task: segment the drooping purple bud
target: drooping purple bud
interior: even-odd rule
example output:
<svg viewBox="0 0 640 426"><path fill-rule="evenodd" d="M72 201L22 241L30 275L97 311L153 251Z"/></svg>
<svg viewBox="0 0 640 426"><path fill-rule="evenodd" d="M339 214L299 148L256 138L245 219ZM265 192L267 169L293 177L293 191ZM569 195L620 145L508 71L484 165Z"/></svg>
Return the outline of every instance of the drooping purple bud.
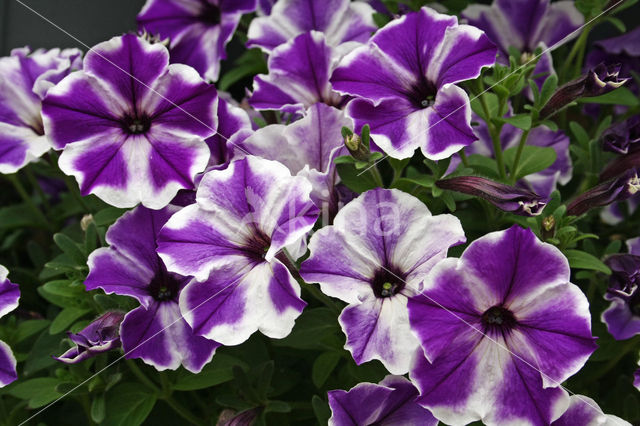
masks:
<svg viewBox="0 0 640 426"><path fill-rule="evenodd" d="M585 213L592 208L605 206L614 202L624 200L635 194L640 188L640 180L635 169L629 169L619 176L601 183L592 188L579 196L570 203L567 208L567 214L578 216Z"/></svg>
<svg viewBox="0 0 640 426"><path fill-rule="evenodd" d="M540 112L540 118L544 119L549 117L579 98L599 96L609 92L625 84L629 78L619 78L620 64L605 65L604 63L600 63L585 74L578 78L569 82L557 89Z"/></svg>
<svg viewBox="0 0 640 426"><path fill-rule="evenodd" d="M616 296L625 298L631 296L640 283L640 256L629 254L616 254L607 258L605 262L612 271L610 278L608 293Z"/></svg>
<svg viewBox="0 0 640 426"><path fill-rule="evenodd" d="M463 193L485 199L493 204L500 209L506 211L519 215L526 216L536 216L540 214L548 201L532 191L496 182L482 177L472 176L461 176L437 181L436 184L439 188Z"/></svg>
<svg viewBox="0 0 640 426"><path fill-rule="evenodd" d="M623 154L628 154L630 147L640 141L640 115L636 115L627 120L612 126L605 131L602 136L602 140L603 150Z"/></svg>
<svg viewBox="0 0 640 426"><path fill-rule="evenodd" d="M58 357L53 358L67 364L74 364L85 360L101 353L120 347L121 344L119 332L120 324L124 318L125 313L117 311L108 311L92 322L79 333L75 334L68 332L68 336L76 346L68 350Z"/></svg>

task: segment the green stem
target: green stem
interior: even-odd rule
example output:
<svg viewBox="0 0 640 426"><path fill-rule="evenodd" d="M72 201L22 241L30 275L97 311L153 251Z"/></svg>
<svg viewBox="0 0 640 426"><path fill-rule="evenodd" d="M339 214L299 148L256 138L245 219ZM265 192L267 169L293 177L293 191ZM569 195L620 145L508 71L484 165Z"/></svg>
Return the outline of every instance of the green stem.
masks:
<svg viewBox="0 0 640 426"><path fill-rule="evenodd" d="M38 194L41 199L45 209L45 211L49 211L51 208L50 204L46 196L30 167L26 167L24 170L27 177L29 181L38 193Z"/></svg>
<svg viewBox="0 0 640 426"><path fill-rule="evenodd" d="M50 231L54 230L53 229L45 215L42 212L35 204L18 178L16 174L11 174L9 175L5 175L8 180L12 183L14 187L21 197L23 201L27 204L29 208L41 222L44 227Z"/></svg>
<svg viewBox="0 0 640 426"><path fill-rule="evenodd" d="M519 141L516 152L511 172L511 181L514 185L517 177L518 168L522 153L522 152L531 129L527 129L527 130L523 132Z"/></svg>
<svg viewBox="0 0 640 426"><path fill-rule="evenodd" d="M380 174L376 164L371 164L373 165L369 166L369 171L373 178L376 183L377 187L384 188L384 185L381 174Z"/></svg>
<svg viewBox="0 0 640 426"><path fill-rule="evenodd" d="M502 179L507 179L506 170L503 157L502 148L500 141L500 136L501 126L495 126L491 119L491 115L485 99L483 95L484 86L479 78L478 81L478 86L479 94L478 96L485 116L484 118L490 134L492 142L497 165L498 171ZM502 106L498 107L501 110ZM498 111L499 115L501 111Z"/></svg>
<svg viewBox="0 0 640 426"><path fill-rule="evenodd" d="M156 384L150 379L146 375L136 364L135 361L129 359L125 359L126 364L134 375L146 386L151 390L157 393L160 393L160 390Z"/></svg>
<svg viewBox="0 0 640 426"><path fill-rule="evenodd" d="M469 164L468 159L466 155L465 150L463 147L459 152L459 155L463 164L465 168L469 168Z"/></svg>
<svg viewBox="0 0 640 426"><path fill-rule="evenodd" d="M564 65L562 69L562 76L569 80L575 76L575 69L569 77L567 74L572 64L573 59L578 55L578 57L583 59L587 40L590 30L594 23L592 23L584 27L580 35L574 44L569 54L564 62ZM579 74L581 67L582 63L582 59L576 64L576 69Z"/></svg>
<svg viewBox="0 0 640 426"><path fill-rule="evenodd" d="M628 340L616 354L604 367L599 369L596 374L589 378L589 383L597 380L608 373L612 368L616 367L621 359L628 354L631 350L635 349L640 341L640 335Z"/></svg>
<svg viewBox="0 0 640 426"><path fill-rule="evenodd" d="M199 426L205 423L192 414L189 410L176 400L172 397L172 393L171 384L166 374L160 372L160 377L162 388L162 394L160 398L166 402L174 411L186 420L195 425Z"/></svg>
<svg viewBox="0 0 640 426"><path fill-rule="evenodd" d="M86 213L91 213L91 210L85 202L74 180L70 177L65 175L64 178L65 183L69 191L79 204Z"/></svg>

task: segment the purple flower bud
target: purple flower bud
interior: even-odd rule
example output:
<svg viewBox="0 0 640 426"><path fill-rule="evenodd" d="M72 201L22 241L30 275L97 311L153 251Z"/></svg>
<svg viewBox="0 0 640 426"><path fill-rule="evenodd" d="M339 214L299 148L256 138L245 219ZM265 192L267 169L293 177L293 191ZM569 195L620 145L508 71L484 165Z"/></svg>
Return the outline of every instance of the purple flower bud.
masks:
<svg viewBox="0 0 640 426"><path fill-rule="evenodd" d="M610 279L610 285L608 291L609 294L624 298L627 298L634 293L640 283L640 256L629 254L617 254L606 258L605 263L611 268L612 272Z"/></svg>
<svg viewBox="0 0 640 426"><path fill-rule="evenodd" d="M640 141L640 115L636 115L625 121L616 124L608 128L602 135L603 150L622 154L627 154L632 145Z"/></svg>
<svg viewBox="0 0 640 426"><path fill-rule="evenodd" d="M108 311L92 322L79 333L75 334L68 332L68 336L76 346L68 350L59 357L53 357L58 361L69 364L74 364L85 360L101 353L117 348L121 346L119 331L120 324L124 318L125 313L116 311Z"/></svg>
<svg viewBox="0 0 640 426"><path fill-rule="evenodd" d="M482 198L490 202L500 209L506 211L519 215L526 216L536 216L540 214L548 201L533 192L528 190L496 182L485 178L474 176L463 176L437 181L436 185L440 188L460 192Z"/></svg>
<svg viewBox="0 0 640 426"><path fill-rule="evenodd" d="M628 254L619 254L608 257L605 262L612 270L609 288L604 298L612 302L602 315L602 319L605 323L610 334L617 340L624 340L640 333L640 256Z"/></svg>
<svg viewBox="0 0 640 426"><path fill-rule="evenodd" d="M570 203L567 208L567 214L577 216L585 213L592 208L604 206L614 202L624 200L635 194L640 188L640 180L635 169L629 169L618 177L608 180L597 185L579 196Z"/></svg>
<svg viewBox="0 0 640 426"><path fill-rule="evenodd" d="M625 84L629 78L619 78L620 64L607 65L601 63L591 69L584 75L567 83L556 90L549 100L540 112L540 118L547 118L554 114L572 102L582 97L592 97L602 95L611 91Z"/></svg>

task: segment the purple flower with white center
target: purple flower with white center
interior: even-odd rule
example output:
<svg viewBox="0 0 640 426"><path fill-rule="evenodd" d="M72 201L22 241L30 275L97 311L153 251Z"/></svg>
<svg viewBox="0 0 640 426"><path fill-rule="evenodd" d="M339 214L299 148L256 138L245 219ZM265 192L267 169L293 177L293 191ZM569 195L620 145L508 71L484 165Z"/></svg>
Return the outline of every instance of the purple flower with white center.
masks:
<svg viewBox="0 0 640 426"><path fill-rule="evenodd" d="M392 158L410 158L418 145L427 158L436 160L445 158L476 140L471 127L471 110L467 93L454 83L477 77L483 67L491 65L495 62L496 49L483 32L469 25L457 25L457 17L440 14L424 6L420 11L406 15L391 22L373 36L369 43L354 50L343 59L330 78L335 91L358 97L348 103L347 112L355 121L356 132L369 123L374 143Z"/></svg>
<svg viewBox="0 0 640 426"><path fill-rule="evenodd" d="M85 360L97 355L121 347L121 342L119 333L120 325L125 315L123 312L113 311L109 311L99 317L77 334L67 332L69 339L76 345L58 357L53 357L59 361L68 364L74 364Z"/></svg>
<svg viewBox="0 0 640 426"><path fill-rule="evenodd" d="M178 208L171 206L156 211L139 206L121 217L109 229L106 236L110 248L99 248L90 255L88 262L90 271L85 283L87 290L102 289L106 292L133 297L142 305L127 313L120 327L120 337L126 358L140 358L146 363L153 366L158 370L175 369L182 365L189 371L197 373L210 361L219 343L196 335L181 315L178 303L180 294L191 277L179 275L168 271L156 252L156 238L161 228Z"/></svg>
<svg viewBox="0 0 640 426"><path fill-rule="evenodd" d="M4 266L0 265L0 318L17 308L20 295L19 288L17 284L12 283L7 279L8 271ZM4 342L0 340L0 387L3 387L17 379L17 373L16 368L17 362L9 346Z"/></svg>
<svg viewBox="0 0 640 426"><path fill-rule="evenodd" d="M495 0L491 6L474 4L467 7L461 15L468 23L477 27L484 31L487 35L499 48L499 62L508 66L509 60L509 48L514 47L521 52L520 63L525 64L532 59L536 49L540 48L544 51L548 48L552 49L561 46L560 42L567 42L579 34L578 29L584 24L584 17L575 7L573 1L559 1L552 3L548 0ZM555 73L550 52L546 51L542 54L537 63L532 75L543 75L535 80L540 88L548 76Z"/></svg>
<svg viewBox="0 0 640 426"><path fill-rule="evenodd" d="M299 112L319 102L338 107L343 106L344 98L332 89L329 79L337 61L332 58L334 49L326 43L325 34L315 31L311 31L300 35L273 50L268 61L269 75L259 75L254 78L254 91L249 100L251 106L259 110L281 110L287 112Z"/></svg>
<svg viewBox="0 0 640 426"><path fill-rule="evenodd" d="M459 259L452 258L439 262L425 279L423 292L408 301L409 318L412 330L420 341L424 354L415 358L410 374L412 381L420 390L419 403L430 409L437 418L445 423L462 424L481 419L486 425L519 424L545 425L560 417L569 404L568 395L559 385L582 367L596 346L591 333L588 301L579 288L569 282L570 272L568 261L556 247L538 240L531 231L514 225L508 230L490 233L472 242Z"/></svg>
<svg viewBox="0 0 640 426"><path fill-rule="evenodd" d="M335 217L333 225L321 229L312 236L309 245L311 256L301 264L300 274L308 283L319 283L324 294L341 299L349 304L340 315L339 322L347 338L346 347L358 364L378 358L392 374L403 374L408 371L411 359L418 347L418 342L408 326L407 299L418 293L422 281L429 270L439 261L445 258L449 247L466 241L459 219L449 214L432 216L428 208L417 198L395 189L374 189L364 193L341 209Z"/></svg>
<svg viewBox="0 0 640 426"><path fill-rule="evenodd" d="M270 125L258 130L252 134L240 144L235 152L235 157L245 152L268 159L278 161L288 167L291 173L306 177L312 184L311 200L321 209L327 208L327 212L332 216L337 212L338 195L334 188L339 180L334 163L334 159L341 155L348 155L341 132L342 127L351 127L352 123L341 111L323 104L314 104L308 111L305 117L289 125Z"/></svg>
<svg viewBox="0 0 640 426"><path fill-rule="evenodd" d="M151 44L134 35L128 34L99 44L90 50L84 61L84 69L68 76L48 92L43 104L44 129L56 149L64 149L58 164L65 173L77 177L82 195L93 193L108 203L117 207L132 207L139 203L149 208L158 209L166 206L181 188L193 188L195 175L206 167L210 154L204 139L215 134L217 98L215 87L204 82L193 68L180 64L169 65L169 52L160 44Z"/></svg>
<svg viewBox="0 0 640 426"><path fill-rule="evenodd" d="M170 271L196 277L185 288L180 297L181 312L196 334L205 336L226 345L234 345L242 343L258 330L270 338L282 338L289 334L297 318L306 304L300 297L299 286L283 262L288 262L283 249L300 243L312 228L318 217L318 210L310 199L311 185L303 176L292 176L288 168L277 162L250 156L232 162L225 170L213 170L205 174L197 190L196 203L186 207L174 215L163 228L158 238L158 252Z"/></svg>
<svg viewBox="0 0 640 426"><path fill-rule="evenodd" d="M436 185L440 188L467 194L487 200L501 210L524 216L537 216L542 212L548 201L548 199L528 190L507 185L477 176L460 176L436 181Z"/></svg>
<svg viewBox="0 0 640 426"><path fill-rule="evenodd" d="M408 379L401 376L387 375L379 384L367 383L360 383L348 391L340 390L333 390L328 392L329 405L333 414L329 420L329 426L351 426L372 425L397 426L435 426L439 423L428 410L418 405L415 401L418 396L418 392Z"/></svg>
<svg viewBox="0 0 640 426"><path fill-rule="evenodd" d="M531 174L517 182L517 186L529 189L544 197L549 197L559 184L564 185L568 183L572 176L572 165L569 150L570 139L562 130L554 131L545 126L539 126L530 130L527 140L527 145L553 148L556 153L556 159L552 165L542 171ZM491 158L495 157L492 140L486 122L474 113L472 113L472 121L479 125L472 127L478 140L465 149L466 155L479 154ZM503 151L517 146L522 135L522 130L507 123L502 126L500 137L501 145ZM449 169L450 173L461 163L460 159L457 155L452 158Z"/></svg>
<svg viewBox="0 0 640 426"><path fill-rule="evenodd" d="M562 416L551 424L553 426L631 426L631 424L617 416L604 414L596 402L592 399L582 395L572 395L569 400L569 407Z"/></svg>
<svg viewBox="0 0 640 426"><path fill-rule="evenodd" d="M302 33L314 30L325 33L329 46L338 47L349 42L365 43L377 28L373 20L374 10L367 4L361 1L337 0L318 1L300 0L279 0L274 4L269 16L254 18L249 26L247 47L258 47L269 53L278 46L287 42Z"/></svg>
<svg viewBox="0 0 640 426"><path fill-rule="evenodd" d="M218 104L217 115L218 126L216 134L205 140L209 147L211 154L209 161L208 167L212 167L218 165L226 163L231 160L232 155L231 151L236 147L228 142L235 134L241 132L250 133L252 129L251 121L246 111L232 104L232 99L226 100L221 97Z"/></svg>
<svg viewBox="0 0 640 426"><path fill-rule="evenodd" d="M248 13L256 10L256 0L148 0L138 15L137 20L140 28L152 34L159 34L161 38L169 38L169 47L172 63L180 63L192 66L205 80L216 81L219 73L221 60L226 58L225 46L231 39L239 23L243 13Z"/></svg>
<svg viewBox="0 0 640 426"><path fill-rule="evenodd" d="M7 174L16 172L28 163L37 159L52 147L45 135L41 115L42 101L47 91L71 71L81 66L81 52L76 49L52 49L47 51L42 49L31 52L29 47L13 49L10 56L0 58L0 173Z"/></svg>

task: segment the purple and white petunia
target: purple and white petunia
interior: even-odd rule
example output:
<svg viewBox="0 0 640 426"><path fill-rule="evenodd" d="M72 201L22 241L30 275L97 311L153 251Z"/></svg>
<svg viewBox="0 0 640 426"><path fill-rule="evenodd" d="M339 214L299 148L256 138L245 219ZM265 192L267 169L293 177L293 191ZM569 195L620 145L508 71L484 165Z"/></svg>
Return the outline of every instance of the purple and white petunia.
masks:
<svg viewBox="0 0 640 426"><path fill-rule="evenodd" d="M205 80L216 81L218 78L221 60L226 58L225 46L231 39L239 23L243 13L248 13L256 10L256 0L148 0L139 14L137 18L140 28L154 35L158 35L162 38L169 38L169 47L172 63L180 63L189 65L196 69Z"/></svg>
<svg viewBox="0 0 640 426"><path fill-rule="evenodd" d="M423 293L410 299L408 305L411 328L420 341L425 356L416 356L409 376L420 390L419 403L429 409L440 421L458 425L481 419L487 425L518 424L545 425L559 418L569 404L568 395L559 385L582 367L596 346L591 333L588 301L579 288L569 282L570 272L568 261L556 247L538 240L531 231L514 225L508 230L490 233L472 242L459 259L446 259L435 266L425 280Z"/></svg>
<svg viewBox="0 0 640 426"><path fill-rule="evenodd" d="M555 426L631 426L630 423L616 416L604 414L596 402L592 399L582 395L572 395L570 398L569 407L565 413L550 425Z"/></svg>
<svg viewBox="0 0 640 426"><path fill-rule="evenodd" d="M540 87L548 76L555 73L550 52L547 48L553 49L579 35L578 29L584 24L584 17L575 7L573 1L559 1L552 3L548 0L495 0L491 6L475 4L468 6L462 13L462 17L466 19L468 23L477 27L486 32L487 36L500 48L498 61L508 65L509 61L509 47L515 47L521 54L520 62L524 64L532 59L534 51L538 48L543 49L543 53L537 63L532 75L541 75L536 81Z"/></svg>
<svg viewBox="0 0 640 426"><path fill-rule="evenodd" d="M243 133L245 136L252 133L252 127L251 120L248 113L243 109L234 105L232 98L224 99L221 94L217 110L217 115L218 125L216 134L205 140L209 147L211 154L209 161L208 167L212 167L230 162L234 148L238 148L233 142L229 143L230 139L238 133Z"/></svg>
<svg viewBox="0 0 640 426"><path fill-rule="evenodd" d="M227 169L211 171L205 174L197 190L196 203L186 207L174 215L163 228L159 236L158 252L170 271L195 277L183 291L180 297L180 308L186 320L198 335L202 335L226 345L234 345L242 343L258 330L269 337L282 338L289 334L306 303L300 297L300 288L283 262L288 262L284 249L288 246L299 246L318 218L318 210L310 199L311 185L303 176L292 176L288 168L277 162L250 156L231 162Z"/></svg>
<svg viewBox="0 0 640 426"><path fill-rule="evenodd" d="M7 279L8 271L4 266L0 265L0 318L13 310L17 308L20 294L18 285L11 282ZM17 362L9 346L4 342L0 340L0 387L3 387L17 379L17 373L16 368Z"/></svg>
<svg viewBox="0 0 640 426"><path fill-rule="evenodd" d="M217 124L216 120L217 96L215 87L204 82L193 68L180 64L169 65L169 53L163 45L150 43L134 35L128 34L99 44L91 49L84 59L84 69L69 75L50 91L43 102L44 129L56 149L64 149L58 164L65 173L76 177L83 195L93 193L115 207L132 207L139 203L149 208L158 209L166 206L180 188L193 188L195 175L206 167L210 154L204 139L214 135Z"/></svg>
<svg viewBox="0 0 640 426"><path fill-rule="evenodd" d="M419 292L420 285L426 274L437 262L445 258L449 247L466 241L459 219L449 214L432 216L428 208L417 198L395 189L375 189L364 193L341 209L336 216L333 225L322 228L313 235L309 243L310 257L301 264L300 274L308 283L319 283L324 294L341 299L349 304L340 315L339 322L347 337L346 345L357 364L378 358L392 374L405 374L409 369L411 359L418 347L418 342L411 332L408 321L407 299Z"/></svg>
<svg viewBox="0 0 640 426"><path fill-rule="evenodd" d="M331 216L336 214L338 207L338 194L335 187L339 180L334 162L335 158L342 155L348 155L341 132L342 127L353 127L350 119L346 118L343 112L332 107L322 104L314 104L303 118L287 126L276 124L267 126L256 131L238 145L238 149L234 150L235 156L241 155L245 152L264 158L278 161L288 167L291 173L306 177L312 184L311 200L320 208Z"/></svg>
<svg viewBox="0 0 640 426"><path fill-rule="evenodd" d="M108 311L99 317L78 333L67 332L69 339L76 345L58 357L53 358L67 364L74 364L85 360L97 355L121 347L120 334L120 325L125 315L123 312L115 311Z"/></svg>
<svg viewBox="0 0 640 426"><path fill-rule="evenodd" d="M379 384L367 383L360 383L348 391L340 390L333 390L328 392L329 405L333 414L329 420L329 426L350 426L373 425L396 426L435 426L439 423L428 410L415 403L419 391L405 377L388 375Z"/></svg>
<svg viewBox="0 0 640 426"><path fill-rule="evenodd" d="M133 297L142 305L127 313L120 326L120 337L126 358L139 358L159 370L176 369L181 365L191 372L199 372L212 358L218 343L195 334L182 316L178 304L179 297L190 277L168 272L156 251L156 238L161 228L178 208L171 206L155 211L140 206L126 213L109 228L106 238L111 247L98 249L91 254L88 261L90 271L85 283L87 290L102 289L106 292Z"/></svg>
<svg viewBox="0 0 640 426"><path fill-rule="evenodd" d="M258 17L253 19L248 30L248 47L258 47L269 53L278 46L285 43L301 33L315 30L325 34L329 45L335 47L353 42L363 43L368 40L372 32L378 29L373 20L374 10L367 4L361 1L339 0L314 1L304 0L279 0L273 6L269 16Z"/></svg>
<svg viewBox="0 0 640 426"><path fill-rule="evenodd" d="M345 98L333 90L329 81L330 76L337 64L335 49L326 43L325 34L315 31L311 31L302 34L273 50L268 61L269 75L259 75L254 78L254 90L249 100L251 106L259 110L281 110L287 112L300 112L314 104L319 102L338 107L342 107L345 102Z"/></svg>
<svg viewBox="0 0 640 426"><path fill-rule="evenodd" d="M10 56L0 58L0 173L7 174L16 172L28 163L37 159L52 147L44 131L41 114L42 101L48 90L74 69L81 68L82 54L78 49L56 49L46 50L40 49L32 52L26 47L12 50Z"/></svg>
<svg viewBox="0 0 640 426"><path fill-rule="evenodd" d="M440 14L424 6L420 11L406 15L389 23L374 35L367 45L359 47L346 56L334 72L331 79L334 90L357 97L348 104L347 113L355 120L356 132L369 123L374 143L392 158L410 158L419 146L426 157L435 160L446 158L476 140L471 127L471 111L468 95L454 83L477 77L483 67L491 65L495 62L496 49L483 32L469 25L458 25L456 17Z"/></svg>

